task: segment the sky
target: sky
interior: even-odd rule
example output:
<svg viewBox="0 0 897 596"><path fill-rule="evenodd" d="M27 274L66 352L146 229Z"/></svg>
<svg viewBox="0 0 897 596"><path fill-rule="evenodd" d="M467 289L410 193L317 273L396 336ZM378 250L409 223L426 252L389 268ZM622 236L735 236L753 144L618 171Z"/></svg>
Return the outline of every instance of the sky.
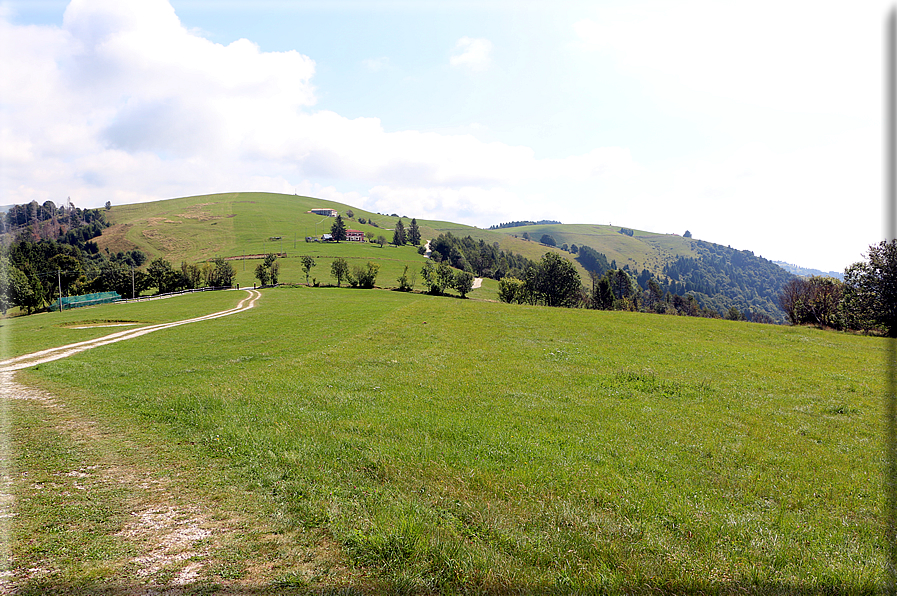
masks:
<svg viewBox="0 0 897 596"><path fill-rule="evenodd" d="M79 207L123 204L218 192L259 191L294 193L339 201L371 211L461 222L482 227L507 221L550 219L570 223L609 224L662 233L692 232L694 237L822 271L841 271L883 237L884 26L888 2L647 1L287 0L0 0L0 204L70 200Z"/></svg>

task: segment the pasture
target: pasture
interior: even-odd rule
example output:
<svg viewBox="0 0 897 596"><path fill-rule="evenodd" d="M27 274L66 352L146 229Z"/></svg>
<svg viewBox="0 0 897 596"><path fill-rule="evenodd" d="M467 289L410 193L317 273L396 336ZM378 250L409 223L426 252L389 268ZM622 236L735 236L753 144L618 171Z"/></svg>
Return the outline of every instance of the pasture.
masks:
<svg viewBox="0 0 897 596"><path fill-rule="evenodd" d="M541 308L374 290L299 287L266 289L256 308L232 317L182 326L21 371L18 380L53 395L53 407L40 400L2 400L11 434L11 485L19 515L8 522L13 565L26 592L86 592L116 582L124 591L148 581L167 586L179 579L199 591L231 586L278 593L288 590L527 593L742 591L753 593L830 592L875 593L883 583L881 412L886 340L810 329L646 314ZM223 292L131 305L112 305L3 321L6 336L28 333L28 346L68 341L74 319L160 321L186 310L189 316L234 305L241 293ZM157 568L147 562L153 538L134 529L143 512L173 509L201 536ZM71 486L96 482L94 494Z"/></svg>

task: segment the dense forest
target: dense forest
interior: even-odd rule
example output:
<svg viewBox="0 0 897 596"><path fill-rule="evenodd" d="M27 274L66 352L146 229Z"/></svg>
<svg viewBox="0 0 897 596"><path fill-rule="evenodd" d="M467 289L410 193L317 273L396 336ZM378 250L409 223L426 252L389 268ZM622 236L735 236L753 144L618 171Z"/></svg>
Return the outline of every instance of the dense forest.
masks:
<svg viewBox="0 0 897 596"><path fill-rule="evenodd" d="M438 263L443 261L458 269L473 272L478 276L499 279L506 276L521 277L526 269L534 265L531 260L510 251L504 251L499 248L497 243L489 244L482 240L477 241L468 236L464 238L459 238L447 232L430 241L431 258Z"/></svg>

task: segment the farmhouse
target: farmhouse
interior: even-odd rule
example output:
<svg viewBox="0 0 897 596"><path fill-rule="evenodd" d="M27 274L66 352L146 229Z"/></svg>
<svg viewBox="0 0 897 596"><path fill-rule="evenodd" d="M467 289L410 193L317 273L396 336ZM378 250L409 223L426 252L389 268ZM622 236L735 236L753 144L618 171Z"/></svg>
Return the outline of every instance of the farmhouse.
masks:
<svg viewBox="0 0 897 596"><path fill-rule="evenodd" d="M328 208L317 208L309 210L309 213L312 213L326 216L335 217L339 214L336 210Z"/></svg>
<svg viewBox="0 0 897 596"><path fill-rule="evenodd" d="M350 241L360 242L364 242L364 232L362 231L352 229L348 229L346 232L347 240Z"/></svg>

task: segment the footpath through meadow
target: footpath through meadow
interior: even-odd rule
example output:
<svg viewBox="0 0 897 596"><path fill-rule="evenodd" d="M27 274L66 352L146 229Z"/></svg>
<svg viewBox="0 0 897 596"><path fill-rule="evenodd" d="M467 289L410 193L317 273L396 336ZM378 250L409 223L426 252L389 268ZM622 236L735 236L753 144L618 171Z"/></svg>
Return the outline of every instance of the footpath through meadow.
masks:
<svg viewBox="0 0 897 596"><path fill-rule="evenodd" d="M90 349L142 336L157 331L191 323L215 319L239 313L254 307L261 294L258 290L245 289L248 294L236 307L202 316L183 320L164 323L114 333L98 338L23 355L0 362L0 373L11 372L67 357Z"/></svg>

